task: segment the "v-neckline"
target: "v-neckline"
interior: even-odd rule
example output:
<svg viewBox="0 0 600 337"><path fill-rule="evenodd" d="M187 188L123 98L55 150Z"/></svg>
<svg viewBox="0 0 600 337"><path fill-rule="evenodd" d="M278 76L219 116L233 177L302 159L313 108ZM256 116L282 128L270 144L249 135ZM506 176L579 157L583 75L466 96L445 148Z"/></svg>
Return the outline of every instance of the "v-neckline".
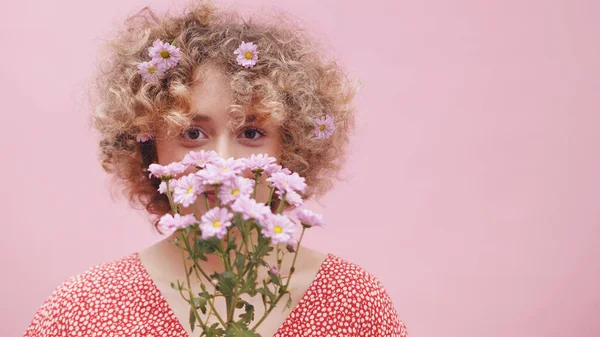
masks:
<svg viewBox="0 0 600 337"><path fill-rule="evenodd" d="M148 271L144 265L143 265L139 256L139 252L135 252L133 255L138 268L142 271L143 277L147 278L151 286L150 290L156 294L158 299L167 311L167 315L175 322L178 335L187 337L191 337L181 322L177 317L158 286L150 276ZM321 277L325 270L325 265L335 256L331 253L327 253L326 258L321 263L311 283L295 306L288 314L273 336L277 336L288 323L291 320L292 314L299 310L299 306L308 300L309 294L313 291L316 286L317 282Z"/></svg>

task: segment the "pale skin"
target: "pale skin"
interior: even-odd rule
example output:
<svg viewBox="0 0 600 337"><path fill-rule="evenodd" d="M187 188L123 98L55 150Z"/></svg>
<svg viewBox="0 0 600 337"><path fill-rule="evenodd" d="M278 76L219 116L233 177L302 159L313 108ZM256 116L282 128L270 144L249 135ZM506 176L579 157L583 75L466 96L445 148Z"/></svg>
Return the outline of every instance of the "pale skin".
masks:
<svg viewBox="0 0 600 337"><path fill-rule="evenodd" d="M235 130L230 127L228 108L232 103L232 95L227 78L216 65L206 64L197 69L196 76L202 81L192 85L193 97L193 110L197 117L190 128L180 136L167 137L157 132L156 143L159 164L165 165L182 159L189 151L214 150L223 158L233 158L247 157L253 154L266 153L279 160L281 153L281 136L277 126L270 124L259 125L251 122ZM202 333L198 326L192 333L189 322L189 314L190 306L181 296L179 292L171 287L171 282L186 279L181 250L171 242L177 233L144 250L139 253L141 262L156 285L161 292L175 315L190 336L198 336ZM295 271L289 285L292 302L292 309L285 309L287 296L279 301L278 305L258 327L255 331L263 336L271 336L275 334L311 284L319 268L328 255L301 246L295 265ZM251 327L264 315L264 308L260 296L251 297L241 297L254 306L256 318ZM214 271L222 271L221 261L214 255L206 262L200 261L201 266L209 275ZM205 200L201 197L197 203L185 209L184 213L196 213L199 218L206 211ZM264 202L268 199L269 191L265 184L259 184L256 200ZM288 273L294 256L288 253L283 261L281 270L284 274ZM225 301L217 301L215 305L218 312L225 313ZM276 264L275 253L265 259L271 266ZM196 294L201 291L197 281L192 289ZM214 288L209 282L203 282L210 293ZM266 271L259 275L259 282L268 277ZM209 325L218 321L214 316L209 320ZM309 229L305 235L310 235L312 231L320 229ZM280 245L280 249L285 250L285 245Z"/></svg>

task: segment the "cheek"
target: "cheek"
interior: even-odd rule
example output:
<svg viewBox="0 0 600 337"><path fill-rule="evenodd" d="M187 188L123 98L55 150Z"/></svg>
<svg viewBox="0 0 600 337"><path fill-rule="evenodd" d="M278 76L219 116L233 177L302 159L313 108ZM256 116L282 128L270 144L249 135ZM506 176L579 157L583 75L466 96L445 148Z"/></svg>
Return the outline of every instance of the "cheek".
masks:
<svg viewBox="0 0 600 337"><path fill-rule="evenodd" d="M158 160L159 165L166 165L175 162L181 161L189 151L183 147L179 146L173 142L168 141L164 141L156 144L156 149Z"/></svg>

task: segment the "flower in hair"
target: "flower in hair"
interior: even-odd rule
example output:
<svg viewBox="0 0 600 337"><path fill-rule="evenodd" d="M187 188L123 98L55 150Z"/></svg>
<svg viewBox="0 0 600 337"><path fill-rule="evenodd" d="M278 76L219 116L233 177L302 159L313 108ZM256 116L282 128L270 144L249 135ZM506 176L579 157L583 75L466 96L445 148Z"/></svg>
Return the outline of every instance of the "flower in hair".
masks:
<svg viewBox="0 0 600 337"><path fill-rule="evenodd" d="M179 61L181 57L180 49L174 46L167 42L164 42L159 39L154 41L152 47L148 47L149 55L152 59L151 62L164 71L175 66Z"/></svg>
<svg viewBox="0 0 600 337"><path fill-rule="evenodd" d="M164 77L164 71L157 66L151 62L141 62L137 64L138 72L146 82L156 83Z"/></svg>
<svg viewBox="0 0 600 337"><path fill-rule="evenodd" d="M247 68L253 67L256 63L258 59L257 45L256 45L251 42L246 42L242 41L239 47L234 52L237 56L237 62L244 67Z"/></svg>
<svg viewBox="0 0 600 337"><path fill-rule="evenodd" d="M136 141L138 142L142 142L143 143L148 141L152 139L153 138L152 134L148 133L142 133L144 134L140 134L136 137Z"/></svg>
<svg viewBox="0 0 600 337"><path fill-rule="evenodd" d="M333 133L335 129L334 122L334 118L328 115L324 116L326 117L315 119L316 126L315 131L315 136L319 139L324 139L330 137Z"/></svg>

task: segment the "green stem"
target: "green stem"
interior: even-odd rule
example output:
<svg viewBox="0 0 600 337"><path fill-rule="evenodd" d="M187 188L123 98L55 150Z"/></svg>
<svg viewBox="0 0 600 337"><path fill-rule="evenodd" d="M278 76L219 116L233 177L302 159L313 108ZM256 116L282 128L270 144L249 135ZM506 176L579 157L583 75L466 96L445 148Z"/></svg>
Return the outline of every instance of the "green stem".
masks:
<svg viewBox="0 0 600 337"><path fill-rule="evenodd" d="M270 185L270 190L269 197L267 203L268 206L270 206L272 201L272 198L274 190L274 186L272 185Z"/></svg>
<svg viewBox="0 0 600 337"><path fill-rule="evenodd" d="M189 243L189 237L185 236L183 231L182 230L181 238L184 243L189 254L192 258L191 259L193 263L195 268L194 270L198 269L206 279L210 283L211 279L203 270L198 263L193 257L192 250ZM200 277L198 277L199 281L202 282Z"/></svg>
<svg viewBox="0 0 600 337"><path fill-rule="evenodd" d="M211 278L204 271L196 260L192 258L193 263L195 268L193 268L197 278L203 288L204 288L201 279L202 279L198 273L199 272L204 276L209 283L211 282ZM220 321L224 328L226 325L221 317L215 309L212 302L208 301L211 308L214 312L215 317ZM184 236L182 231L181 237L185 244L188 252L192 256L188 238ZM185 271L187 276L187 265L184 260Z"/></svg>
<svg viewBox="0 0 600 337"><path fill-rule="evenodd" d="M205 190L204 194L205 198L206 211L210 210L210 208L208 198L207 192Z"/></svg>
<svg viewBox="0 0 600 337"><path fill-rule="evenodd" d="M284 295L287 291L292 275L296 269L294 268L299 251L300 249L300 245L306 229L304 226L297 245L295 254L293 259L289 277L287 279L286 283L284 287L285 291L279 295L269 309L265 312L261 318L251 330L254 333L258 327L265 319L276 306L278 302Z"/></svg>
<svg viewBox="0 0 600 337"><path fill-rule="evenodd" d="M209 309L209 311L206 319L205 326L207 326L210 318L213 311L213 308L212 305ZM215 298L216 290L216 288L213 292L213 299Z"/></svg>
<svg viewBox="0 0 600 337"><path fill-rule="evenodd" d="M258 172L259 171L255 172L255 182L252 197L254 199L256 199L257 188L259 183L258 179L260 178L261 174L262 173Z"/></svg>
<svg viewBox="0 0 600 337"><path fill-rule="evenodd" d="M217 312L214 306L214 299L213 297L213 301L209 300L206 302L208 302L211 309L215 314L215 316L224 328L228 327L227 326L227 325L220 316ZM205 288L202 289L205 290Z"/></svg>
<svg viewBox="0 0 600 337"><path fill-rule="evenodd" d="M276 212L277 214L281 214L284 206L285 204L285 197L287 193L288 192L284 193L282 197L279 201L279 204Z"/></svg>
<svg viewBox="0 0 600 337"><path fill-rule="evenodd" d="M215 187L215 196L216 206L219 207L220 207L220 201L218 196L219 192L219 187L221 186L217 185Z"/></svg>
<svg viewBox="0 0 600 337"><path fill-rule="evenodd" d="M190 304L193 312L196 318L196 321L200 323L204 331L205 329L206 331L206 325L204 325L200 315L197 310L195 304L193 300L193 293L191 289L191 283L189 275L187 271L188 270L187 265L187 263L184 251L181 251L183 260L186 277L187 284L188 286L187 288L190 299Z"/></svg>
<svg viewBox="0 0 600 337"><path fill-rule="evenodd" d="M177 206L173 201L173 200L169 185L169 180L165 180L166 186L166 192L170 205L171 209L174 214L177 213L178 213Z"/></svg>

